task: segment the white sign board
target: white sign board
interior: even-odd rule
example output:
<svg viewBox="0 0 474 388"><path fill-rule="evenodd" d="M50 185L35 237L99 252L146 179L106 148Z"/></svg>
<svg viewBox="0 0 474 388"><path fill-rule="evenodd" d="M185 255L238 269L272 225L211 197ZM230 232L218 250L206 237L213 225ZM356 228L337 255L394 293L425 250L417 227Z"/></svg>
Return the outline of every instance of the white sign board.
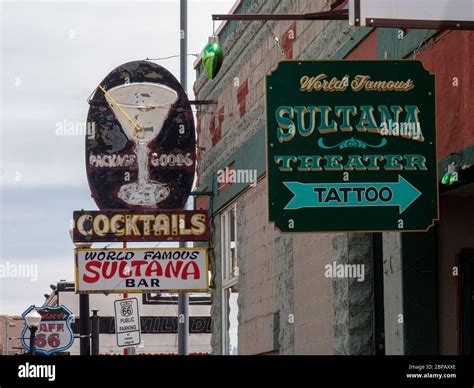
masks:
<svg viewBox="0 0 474 388"><path fill-rule="evenodd" d="M124 347L138 345L141 343L141 338L140 319L138 309L138 300L135 298L130 298L126 299L119 299L114 302L115 312L115 329L117 341L117 345L120 347Z"/></svg>
<svg viewBox="0 0 474 388"><path fill-rule="evenodd" d="M203 248L116 248L111 249L103 248L98 249L87 248L83 249L76 249L76 293L101 293L158 292L208 292L208 265L207 250Z"/></svg>
<svg viewBox="0 0 474 388"><path fill-rule="evenodd" d="M408 28L449 29L474 29L474 1L470 0L350 0L349 5L349 23L354 26Z"/></svg>

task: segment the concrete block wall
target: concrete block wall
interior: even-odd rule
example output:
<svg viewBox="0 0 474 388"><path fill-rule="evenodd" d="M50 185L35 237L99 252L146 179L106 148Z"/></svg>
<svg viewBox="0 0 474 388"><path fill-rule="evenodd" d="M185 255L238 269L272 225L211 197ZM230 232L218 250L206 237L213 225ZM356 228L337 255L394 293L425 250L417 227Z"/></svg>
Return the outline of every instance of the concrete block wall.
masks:
<svg viewBox="0 0 474 388"><path fill-rule="evenodd" d="M277 311L277 289L278 285L276 277L274 252L274 229L267 221L266 180L262 180L256 187L245 192L239 199L237 206L242 208L245 225L239 232L238 254L241 259L239 267L239 301L240 311L239 324L239 354L256 354L270 352L276 350L273 338L273 326L274 315Z"/></svg>
<svg viewBox="0 0 474 388"><path fill-rule="evenodd" d="M222 296L220 291L222 286L221 272L222 268L221 255L220 251L221 237L219 232L221 223L219 217L215 217L213 221L213 225L215 233L213 235L213 245L215 248L211 250L209 257L211 273L211 285L210 294L212 302L211 309L211 319L212 325L211 329L212 333L211 340L211 344L212 354L218 355L222 353L222 346L220 332L221 334L221 310Z"/></svg>
<svg viewBox="0 0 474 388"><path fill-rule="evenodd" d="M385 342L387 355L400 355L404 354L404 327L403 304L403 296L401 292L403 285L402 280L402 240L401 233L393 232L393 233L383 233L383 260L384 282L384 300Z"/></svg>
<svg viewBox="0 0 474 388"><path fill-rule="evenodd" d="M368 355L374 353L374 314L373 279L372 236L367 233L344 233L334 235L332 240L333 248L333 257L337 264L363 265L364 271L364 281L359 282L357 278L332 278L334 318L333 324L334 328L334 353L340 355Z"/></svg>
<svg viewBox="0 0 474 388"><path fill-rule="evenodd" d="M331 279L325 277L325 266L332 261L332 234L313 234L309 235L299 234L293 237L294 283L294 329L295 335L294 340L295 354L333 354L333 296Z"/></svg>

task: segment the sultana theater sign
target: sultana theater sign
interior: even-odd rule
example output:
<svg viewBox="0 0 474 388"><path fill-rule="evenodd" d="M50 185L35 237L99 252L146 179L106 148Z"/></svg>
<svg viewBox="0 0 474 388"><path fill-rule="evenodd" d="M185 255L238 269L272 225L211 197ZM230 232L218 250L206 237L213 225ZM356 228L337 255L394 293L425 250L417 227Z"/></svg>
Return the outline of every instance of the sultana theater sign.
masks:
<svg viewBox="0 0 474 388"><path fill-rule="evenodd" d="M435 110L435 89L434 76L429 74L418 61L282 61L266 79L267 107L267 158L269 218L283 232L337 231L426 231L438 218L438 207Z"/></svg>

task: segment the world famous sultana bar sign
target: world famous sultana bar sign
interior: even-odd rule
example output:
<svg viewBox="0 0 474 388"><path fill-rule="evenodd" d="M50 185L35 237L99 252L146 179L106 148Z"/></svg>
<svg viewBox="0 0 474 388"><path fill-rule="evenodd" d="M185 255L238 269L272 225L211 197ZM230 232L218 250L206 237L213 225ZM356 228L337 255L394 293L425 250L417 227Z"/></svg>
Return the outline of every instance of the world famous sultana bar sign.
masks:
<svg viewBox="0 0 474 388"><path fill-rule="evenodd" d="M139 292L208 292L208 264L207 249L203 248L134 248L130 249L112 248L97 248L75 249L76 271L76 293L116 293Z"/></svg>
<svg viewBox="0 0 474 388"><path fill-rule="evenodd" d="M434 76L424 69L420 61L282 61L266 80L267 106L267 158L269 218L283 232L335 231L426 231L438 217L437 165L436 156L435 97Z"/></svg>

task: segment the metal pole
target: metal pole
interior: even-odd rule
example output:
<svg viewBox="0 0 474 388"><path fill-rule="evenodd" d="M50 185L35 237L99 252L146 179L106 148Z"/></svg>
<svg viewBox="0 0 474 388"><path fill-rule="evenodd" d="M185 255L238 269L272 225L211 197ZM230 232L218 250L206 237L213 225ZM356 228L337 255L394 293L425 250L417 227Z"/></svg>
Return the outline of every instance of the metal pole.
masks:
<svg viewBox="0 0 474 388"><path fill-rule="evenodd" d="M90 335L89 314L90 314L89 307L89 294L79 294L80 312L80 355L90 355Z"/></svg>
<svg viewBox="0 0 474 388"><path fill-rule="evenodd" d="M189 301L188 294L184 292L180 292L178 295L178 355L187 355L188 353L189 317L188 308ZM180 0L180 83L186 93L187 91L187 0ZM180 242L179 247L186 247L185 243Z"/></svg>
<svg viewBox="0 0 474 388"><path fill-rule="evenodd" d="M187 93L187 0L180 0L180 82L185 92Z"/></svg>
<svg viewBox="0 0 474 388"><path fill-rule="evenodd" d="M92 355L99 355L100 353L99 331L99 316L97 315L98 311L99 310L92 310L91 325L91 349Z"/></svg>
<svg viewBox="0 0 474 388"><path fill-rule="evenodd" d="M34 326L30 326L30 350L29 354L31 355L35 355L35 334L37 329L38 328Z"/></svg>
<svg viewBox="0 0 474 388"><path fill-rule="evenodd" d="M132 355L134 354L132 349L134 348L132 347L125 347L123 350L123 355L125 356ZM122 296L124 299L128 298L128 293L123 293ZM125 240L123 243L123 248L127 248L127 243Z"/></svg>
<svg viewBox="0 0 474 388"><path fill-rule="evenodd" d="M124 356L128 356L130 352L131 347L125 347L123 350L123 354ZM128 298L128 293L123 293L122 296L124 299ZM125 248L127 247L127 243L125 241L123 244L124 249Z"/></svg>

